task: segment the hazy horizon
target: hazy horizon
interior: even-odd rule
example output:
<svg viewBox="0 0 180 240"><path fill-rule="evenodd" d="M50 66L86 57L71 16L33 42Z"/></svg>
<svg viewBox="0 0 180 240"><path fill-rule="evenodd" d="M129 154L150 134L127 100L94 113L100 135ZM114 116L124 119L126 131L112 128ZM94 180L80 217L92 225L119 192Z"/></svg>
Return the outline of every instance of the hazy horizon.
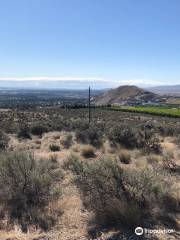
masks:
<svg viewBox="0 0 180 240"><path fill-rule="evenodd" d="M166 86L175 86L175 84L163 84L165 85L146 84L140 83L142 84L137 84L130 81L128 82L125 81L120 83L121 82L116 82L102 81L104 80L99 81L91 80L87 80L83 81L83 79L81 80L52 80L37 80L33 79L35 80L0 80L0 90L3 89L31 89L36 90L40 89L61 90L84 90L88 88L90 86L92 89L99 90L114 88L125 85L129 85L130 86L134 85L138 87L145 88L157 87Z"/></svg>

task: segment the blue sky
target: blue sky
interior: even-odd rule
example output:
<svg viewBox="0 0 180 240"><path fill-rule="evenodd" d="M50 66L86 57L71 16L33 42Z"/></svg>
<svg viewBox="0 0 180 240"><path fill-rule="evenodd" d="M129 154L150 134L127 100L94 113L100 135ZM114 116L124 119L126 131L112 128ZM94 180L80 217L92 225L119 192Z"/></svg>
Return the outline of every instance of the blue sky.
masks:
<svg viewBox="0 0 180 240"><path fill-rule="evenodd" d="M134 84L150 84L154 85L167 84L180 84L180 0L122 0L0 0L0 80L55 80L98 81L102 81L102 85L107 81L109 85Z"/></svg>

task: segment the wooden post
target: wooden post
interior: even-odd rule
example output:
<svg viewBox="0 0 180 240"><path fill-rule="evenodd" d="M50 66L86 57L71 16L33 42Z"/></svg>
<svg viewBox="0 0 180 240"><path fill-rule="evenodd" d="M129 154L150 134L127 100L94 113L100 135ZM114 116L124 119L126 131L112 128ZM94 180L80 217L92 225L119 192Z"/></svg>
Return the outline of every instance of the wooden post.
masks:
<svg viewBox="0 0 180 240"><path fill-rule="evenodd" d="M90 125L91 117L91 94L90 85L89 88L89 99L88 103L89 117L89 123Z"/></svg>

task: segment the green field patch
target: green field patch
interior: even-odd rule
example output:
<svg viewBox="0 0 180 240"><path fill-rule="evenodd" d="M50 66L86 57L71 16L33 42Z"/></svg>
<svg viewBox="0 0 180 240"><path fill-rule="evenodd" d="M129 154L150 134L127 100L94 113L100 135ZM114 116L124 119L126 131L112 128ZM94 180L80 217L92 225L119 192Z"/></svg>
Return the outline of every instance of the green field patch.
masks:
<svg viewBox="0 0 180 240"><path fill-rule="evenodd" d="M114 110L128 112L132 112L148 114L161 116L174 117L180 117L180 109L179 105L178 107L160 106L113 106L109 108L112 110Z"/></svg>

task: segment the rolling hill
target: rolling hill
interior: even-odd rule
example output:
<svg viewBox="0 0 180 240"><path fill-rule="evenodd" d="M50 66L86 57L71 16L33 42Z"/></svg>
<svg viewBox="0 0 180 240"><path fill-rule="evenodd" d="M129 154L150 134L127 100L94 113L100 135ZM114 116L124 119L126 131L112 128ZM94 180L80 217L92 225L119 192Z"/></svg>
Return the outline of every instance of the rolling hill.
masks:
<svg viewBox="0 0 180 240"><path fill-rule="evenodd" d="M146 103L152 104L156 104L162 102L166 101L165 100L162 96L159 96L159 95L144 89L134 86L124 85L126 86L121 86L117 88L109 90L95 97L94 96L94 101L95 105L101 105L114 104L125 105L129 105L148 104Z"/></svg>

